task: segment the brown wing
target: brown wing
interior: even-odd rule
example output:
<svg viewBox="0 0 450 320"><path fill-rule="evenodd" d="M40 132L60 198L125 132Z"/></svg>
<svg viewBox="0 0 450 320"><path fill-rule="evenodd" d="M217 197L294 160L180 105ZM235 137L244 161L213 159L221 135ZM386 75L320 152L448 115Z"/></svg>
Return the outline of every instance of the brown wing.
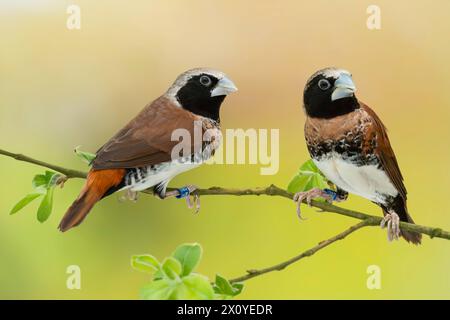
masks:
<svg viewBox="0 0 450 320"><path fill-rule="evenodd" d="M374 129L376 136L376 140L377 142L375 151L381 163L382 168L383 168L398 191L401 197L406 201L407 195L407 191L404 185L403 181L403 177L400 170L396 157L392 148L387 134L387 130L381 120L371 108L361 102L360 101L361 108L367 113L370 118L372 126L368 131L367 134L372 134Z"/></svg>
<svg viewBox="0 0 450 320"><path fill-rule="evenodd" d="M92 164L93 169L130 168L152 165L171 160L171 152L173 147L179 143L179 141L171 141L171 136L173 131L180 128L187 129L193 138L194 126L194 121L199 120L197 116L175 105L165 97L161 97L146 107L132 120L97 151L96 157ZM192 145L192 151L196 147Z"/></svg>

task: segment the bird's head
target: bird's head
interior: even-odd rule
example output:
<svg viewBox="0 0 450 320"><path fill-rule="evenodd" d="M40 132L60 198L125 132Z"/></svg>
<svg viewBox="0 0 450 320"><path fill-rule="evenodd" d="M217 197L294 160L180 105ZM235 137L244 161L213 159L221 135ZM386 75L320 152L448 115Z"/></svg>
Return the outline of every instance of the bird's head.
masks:
<svg viewBox="0 0 450 320"><path fill-rule="evenodd" d="M305 110L308 116L320 118L330 118L351 112L356 109L359 105L355 95L356 88L353 82L351 74L346 70L334 68L327 68L318 71L309 78L305 87L303 100Z"/></svg>
<svg viewBox="0 0 450 320"><path fill-rule="evenodd" d="M221 104L227 95L238 90L235 85L224 73L216 70L204 68L197 68L186 71L180 75L169 89L166 94L170 99L183 108L195 114L209 118L219 122L219 112Z"/></svg>

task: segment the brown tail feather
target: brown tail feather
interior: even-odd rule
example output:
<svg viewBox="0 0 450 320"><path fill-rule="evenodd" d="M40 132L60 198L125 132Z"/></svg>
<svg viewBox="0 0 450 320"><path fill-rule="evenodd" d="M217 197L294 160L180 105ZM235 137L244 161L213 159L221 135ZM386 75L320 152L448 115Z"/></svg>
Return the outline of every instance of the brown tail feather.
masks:
<svg viewBox="0 0 450 320"><path fill-rule="evenodd" d="M99 201L102 195L95 194L92 190L85 188L80 194L78 198L74 201L65 214L59 225L59 230L63 232L67 231L71 228L79 225L87 215L90 211L97 201Z"/></svg>
<svg viewBox="0 0 450 320"><path fill-rule="evenodd" d="M119 185L124 177L125 171L124 169L109 169L105 170L91 170L88 175L86 183L77 199L74 202L69 208L65 214L58 227L60 231L64 232L80 224L90 211L95 204L97 202L112 188Z"/></svg>
<svg viewBox="0 0 450 320"><path fill-rule="evenodd" d="M421 244L422 234L415 232L407 231L405 230L401 230L401 234L402 236L406 241L414 244L417 245ZM414 222L410 215L408 213L407 216L407 220L406 222L415 224L414 223Z"/></svg>

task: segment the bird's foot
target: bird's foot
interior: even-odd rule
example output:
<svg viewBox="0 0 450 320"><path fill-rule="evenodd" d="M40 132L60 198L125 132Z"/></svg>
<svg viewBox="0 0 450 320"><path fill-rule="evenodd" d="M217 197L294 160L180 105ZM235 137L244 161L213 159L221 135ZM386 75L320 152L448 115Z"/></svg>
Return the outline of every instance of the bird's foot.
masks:
<svg viewBox="0 0 450 320"><path fill-rule="evenodd" d="M125 193L121 196L119 197L119 201L122 202L129 200L135 202L138 200L138 194L140 194L136 191L132 191L131 189L127 189Z"/></svg>
<svg viewBox="0 0 450 320"><path fill-rule="evenodd" d="M200 199L198 193L194 192L198 189L196 186L192 185L188 185L178 189L167 192L166 193L163 198L174 197L179 198L177 199L183 198L187 199L186 200L187 205L189 209L195 207L195 213L198 213L200 209ZM193 203L191 200L191 194L193 197Z"/></svg>
<svg viewBox="0 0 450 320"><path fill-rule="evenodd" d="M307 220L302 217L301 210L300 206L304 200L306 200L306 204L311 207L311 201L317 198L323 198L326 202L331 203L336 200L338 202L338 194L334 191L330 189L323 189L316 188L303 192L297 192L294 196L294 200L297 204L297 215L300 220Z"/></svg>
<svg viewBox="0 0 450 320"><path fill-rule="evenodd" d="M400 220L398 215L393 211L389 211L383 218L380 224L381 228L386 228L387 225L387 233L388 241L398 240L400 237Z"/></svg>
<svg viewBox="0 0 450 320"><path fill-rule="evenodd" d="M188 208L192 209L195 205L195 213L198 213L200 209L200 199L198 193L194 192L199 188L193 185L189 185L176 190L180 193L175 197L178 198L185 198ZM192 204L190 196L193 195L193 202Z"/></svg>
<svg viewBox="0 0 450 320"><path fill-rule="evenodd" d="M305 192L299 192L294 195L293 199L297 204L297 216L302 220L306 219L302 217L301 212L301 203L305 200L308 205L311 206L311 201L314 199L318 198L322 198L329 203L331 203L335 200L337 199L337 193L334 191L330 189L324 189L324 190L317 188L315 188Z"/></svg>

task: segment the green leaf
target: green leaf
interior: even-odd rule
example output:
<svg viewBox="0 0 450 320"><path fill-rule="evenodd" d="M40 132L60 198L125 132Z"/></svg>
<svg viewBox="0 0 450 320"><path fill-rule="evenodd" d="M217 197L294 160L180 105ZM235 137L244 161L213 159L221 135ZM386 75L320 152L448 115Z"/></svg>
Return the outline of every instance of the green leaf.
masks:
<svg viewBox="0 0 450 320"><path fill-rule="evenodd" d="M134 268L143 271L154 271L154 278L152 282L144 286L140 291L140 297L143 299L165 299L169 300L174 299L215 299L214 290L207 277L191 272L197 266L202 254L202 250L200 244L183 244L176 249L172 256L168 257L160 264L153 256L147 255L136 255L132 257L131 263ZM241 292L239 288L233 286L229 291L236 292Z"/></svg>
<svg viewBox="0 0 450 320"><path fill-rule="evenodd" d="M217 274L216 276L214 289L215 289L216 294L217 293L229 295L233 295L234 293L233 289L231 285L228 280L224 278Z"/></svg>
<svg viewBox="0 0 450 320"><path fill-rule="evenodd" d="M217 274L216 277L214 285L214 292L217 294L226 296L230 296L232 297L237 295L240 294L243 288L243 284L241 283L237 283L232 285L228 280Z"/></svg>
<svg viewBox="0 0 450 320"><path fill-rule="evenodd" d="M289 184L287 190L292 193L301 192L310 190L314 188L321 188L319 189L329 188L328 180L326 179L317 167L312 160L309 160L300 167L299 171L293 178Z"/></svg>
<svg viewBox="0 0 450 320"><path fill-rule="evenodd" d="M83 161L89 165L90 165L95 158L96 156L97 155L92 153L86 152L79 150L80 146L77 146L74 150L75 154Z"/></svg>
<svg viewBox="0 0 450 320"><path fill-rule="evenodd" d="M234 290L235 294L234 294L235 296L241 293L244 287L244 284L239 282L240 283L233 283L232 286Z"/></svg>
<svg viewBox="0 0 450 320"><path fill-rule="evenodd" d="M190 243L192 244L186 243L188 244L183 244L178 247L172 255L176 259L181 263L182 269L181 276L186 276L190 274L195 268L198 264L201 258L202 254L202 247L197 243Z"/></svg>
<svg viewBox="0 0 450 320"><path fill-rule="evenodd" d="M150 300L210 300L214 298L214 292L211 285L206 277L196 274L190 274L190 275L181 279L181 281L177 281L166 278L159 280L155 280L141 288L140 293L141 299Z"/></svg>
<svg viewBox="0 0 450 320"><path fill-rule="evenodd" d="M11 209L10 213L11 215L14 214L30 203L35 199L39 197L45 193L41 192L35 192L27 195L25 197L15 204L15 206Z"/></svg>
<svg viewBox="0 0 450 320"><path fill-rule="evenodd" d="M288 191L292 193L308 190L309 186L310 186L311 176L302 175L298 174L299 175L294 176L287 188Z"/></svg>
<svg viewBox="0 0 450 320"><path fill-rule="evenodd" d="M163 273L162 269L160 269L156 271L153 276L153 280L159 280L164 278L165 276L164 271Z"/></svg>
<svg viewBox="0 0 450 320"><path fill-rule="evenodd" d="M320 175L314 175L312 179L312 184L313 182L314 187L320 188L321 189L330 188L329 183L328 185L328 180L327 180Z"/></svg>
<svg viewBox="0 0 450 320"><path fill-rule="evenodd" d="M168 300L171 296L173 292L176 287L174 286L172 281L166 278L160 280L154 281L142 287L140 291L140 298L144 300Z"/></svg>
<svg viewBox="0 0 450 320"><path fill-rule="evenodd" d="M160 269L160 267L161 267L159 262L154 256L150 255L133 255L131 259L131 264L133 268L139 271L143 272L152 273Z"/></svg>
<svg viewBox="0 0 450 320"><path fill-rule="evenodd" d="M32 187L35 189L40 188L38 187L45 186L47 183L46 176L41 174L37 174L39 175L35 175L32 181Z"/></svg>
<svg viewBox="0 0 450 320"><path fill-rule="evenodd" d="M303 163L299 170L299 171L303 172L307 172L320 173L320 171L312 159L310 159Z"/></svg>
<svg viewBox="0 0 450 320"><path fill-rule="evenodd" d="M45 173L43 174L39 174L34 177L32 181L32 187L35 189L43 188L47 189L52 187L56 185L56 183L61 175L61 174L55 172L49 171L45 171Z"/></svg>
<svg viewBox="0 0 450 320"><path fill-rule="evenodd" d="M182 270L182 266L180 262L174 258L173 257L169 257L164 260L164 261L162 265L162 269L164 273L168 278L173 279L177 279L181 274Z"/></svg>
<svg viewBox="0 0 450 320"><path fill-rule="evenodd" d="M54 188L49 188L42 201L38 209L37 214L37 218L40 223L45 222L51 214L53 202L53 194Z"/></svg>
<svg viewBox="0 0 450 320"><path fill-rule="evenodd" d="M214 298L214 292L209 280L205 277L195 273L194 273L182 278L182 284L177 286L176 290L172 291L171 299L182 300L210 300Z"/></svg>

